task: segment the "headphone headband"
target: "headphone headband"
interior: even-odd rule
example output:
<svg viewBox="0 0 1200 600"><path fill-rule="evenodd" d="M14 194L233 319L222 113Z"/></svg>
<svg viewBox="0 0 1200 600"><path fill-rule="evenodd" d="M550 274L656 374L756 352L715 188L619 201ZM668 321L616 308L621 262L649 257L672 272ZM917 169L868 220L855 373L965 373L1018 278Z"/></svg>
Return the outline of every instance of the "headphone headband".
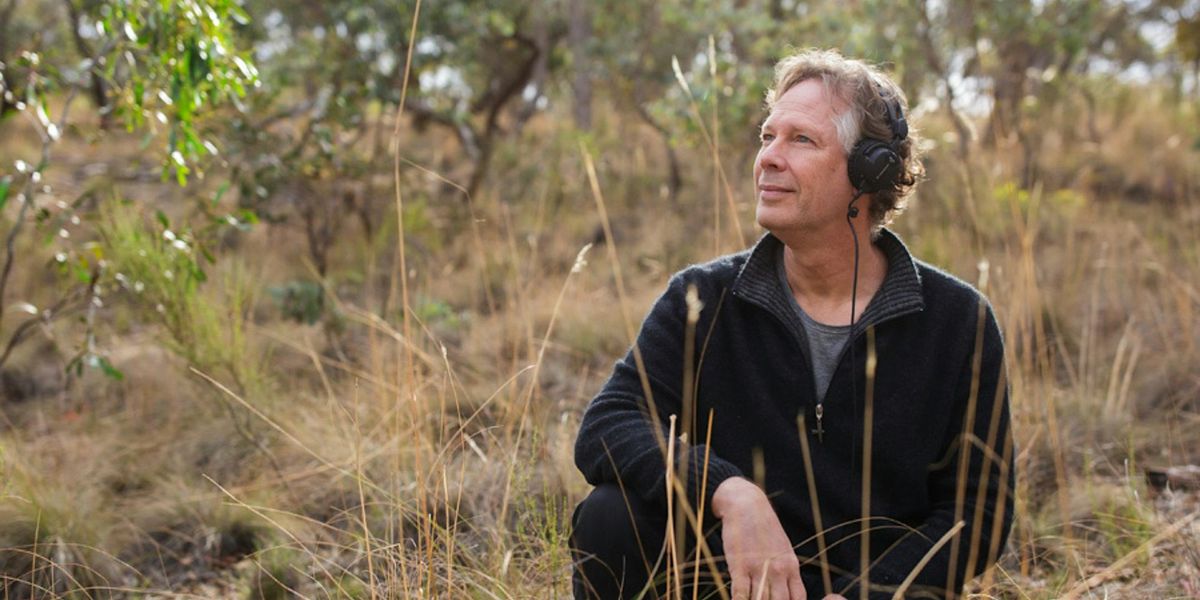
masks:
<svg viewBox="0 0 1200 600"><path fill-rule="evenodd" d="M877 84L877 88L884 103L888 124L893 134L893 138L891 142L895 147L894 149L898 151L898 144L908 137L908 126L898 97L894 96L890 98L884 96L882 87Z"/></svg>

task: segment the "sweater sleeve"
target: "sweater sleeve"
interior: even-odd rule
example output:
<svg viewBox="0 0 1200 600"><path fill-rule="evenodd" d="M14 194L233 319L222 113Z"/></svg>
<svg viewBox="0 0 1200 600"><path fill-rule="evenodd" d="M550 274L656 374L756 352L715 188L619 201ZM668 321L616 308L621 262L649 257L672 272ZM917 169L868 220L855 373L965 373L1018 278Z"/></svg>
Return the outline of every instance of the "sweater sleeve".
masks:
<svg viewBox="0 0 1200 600"><path fill-rule="evenodd" d="M1014 454L1011 436L1003 342L990 306L983 299L980 327L969 327L975 344L971 358L959 375L952 423L956 423L943 445L943 460L932 466L927 484L933 504L929 518L885 552L870 569L871 600L887 600L937 543L961 521L963 527L934 553L917 575L906 593L906 597L956 597L964 585L996 561L1003 550L1013 518ZM851 574L834 581L834 588L848 598L859 598L859 574Z"/></svg>
<svg viewBox="0 0 1200 600"><path fill-rule="evenodd" d="M575 463L589 484L618 483L649 502L665 506L667 439L671 414L682 420L682 394L684 371L684 343L687 311L685 278L677 274L671 281L666 291L656 302L643 323L636 343L645 367L645 385L632 349L619 361L602 389L589 405L583 417L575 448ZM676 441L676 471L682 481L685 470L689 501L695 506L702 494L708 507L714 490L723 480L742 474L737 467L710 453L707 457L707 478L705 474L706 447L702 444L681 444ZM657 429L652 414L657 417Z"/></svg>

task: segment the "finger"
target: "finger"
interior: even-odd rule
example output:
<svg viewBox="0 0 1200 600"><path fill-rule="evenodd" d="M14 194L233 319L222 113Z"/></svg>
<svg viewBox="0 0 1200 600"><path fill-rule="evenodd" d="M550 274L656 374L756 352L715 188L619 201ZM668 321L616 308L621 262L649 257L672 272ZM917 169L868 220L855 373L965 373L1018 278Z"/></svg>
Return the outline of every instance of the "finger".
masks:
<svg viewBox="0 0 1200 600"><path fill-rule="evenodd" d="M750 579L745 573L731 573L731 596L732 600L750 600Z"/></svg>
<svg viewBox="0 0 1200 600"><path fill-rule="evenodd" d="M783 578L777 578L771 582L771 593L770 598L773 600L791 600L790 595L788 581Z"/></svg>
<svg viewBox="0 0 1200 600"><path fill-rule="evenodd" d="M807 600L807 594L801 578L798 573L788 578L788 582L789 600Z"/></svg>
<svg viewBox="0 0 1200 600"><path fill-rule="evenodd" d="M770 583L768 579L768 571L769 563L764 563L758 577L752 581L752 595L755 600L773 600L770 591Z"/></svg>

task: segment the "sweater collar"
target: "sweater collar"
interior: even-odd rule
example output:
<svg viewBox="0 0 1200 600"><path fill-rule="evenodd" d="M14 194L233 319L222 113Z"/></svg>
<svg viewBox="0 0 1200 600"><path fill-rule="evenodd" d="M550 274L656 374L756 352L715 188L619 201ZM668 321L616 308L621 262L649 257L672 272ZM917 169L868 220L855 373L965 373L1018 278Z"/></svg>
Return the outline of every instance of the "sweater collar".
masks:
<svg viewBox="0 0 1200 600"><path fill-rule="evenodd" d="M915 261L902 241L885 227L874 242L884 253L888 261L888 269L883 282L856 324L853 333L894 317L924 309L920 275ZM779 282L776 270L783 242L768 232L756 243L736 279L731 290L734 295L758 304L791 323L795 314L789 298Z"/></svg>

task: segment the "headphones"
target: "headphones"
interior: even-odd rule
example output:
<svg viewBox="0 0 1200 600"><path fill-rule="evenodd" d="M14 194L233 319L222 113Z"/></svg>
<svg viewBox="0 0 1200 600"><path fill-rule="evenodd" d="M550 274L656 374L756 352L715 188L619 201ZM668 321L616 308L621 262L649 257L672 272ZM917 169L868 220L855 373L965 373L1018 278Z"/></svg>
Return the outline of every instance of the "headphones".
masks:
<svg viewBox="0 0 1200 600"><path fill-rule="evenodd" d="M887 120L893 138L889 141L867 138L859 139L848 156L848 176L856 192L848 205L846 221L854 242L853 280L851 294L850 326L847 341L852 365L856 365L854 338L858 280L859 276L859 246L857 233L852 220L858 216L859 210L854 204L863 194L876 192L894 184L901 174L902 162L899 152L900 143L908 136L908 128L898 96L886 96L882 87L876 81L876 89L885 106ZM823 409L822 402L818 401L815 410L818 426L814 431L820 440ZM857 377L851 377L851 397L857 399Z"/></svg>
<svg viewBox="0 0 1200 600"><path fill-rule="evenodd" d="M898 96L888 96L883 93L883 89L877 83L876 87L885 106L887 122L894 136L889 142L870 138L862 138L855 144L848 157L848 173L851 184L860 193L873 193L892 185L901 174L902 162L899 152L899 145L908 136L908 128Z"/></svg>

